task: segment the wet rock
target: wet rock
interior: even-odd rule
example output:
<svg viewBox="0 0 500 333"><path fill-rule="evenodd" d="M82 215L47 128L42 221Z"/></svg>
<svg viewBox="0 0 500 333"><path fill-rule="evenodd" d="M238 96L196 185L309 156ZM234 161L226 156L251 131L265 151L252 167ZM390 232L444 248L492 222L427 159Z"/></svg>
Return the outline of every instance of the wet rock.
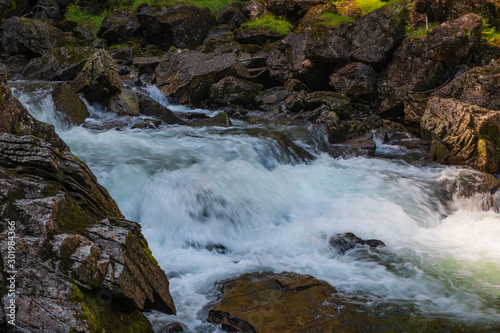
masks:
<svg viewBox="0 0 500 333"><path fill-rule="evenodd" d="M368 94L372 92L378 76L372 66L358 62L354 62L344 67L330 76L330 85L335 88L336 91L343 93L349 96L356 96Z"/></svg>
<svg viewBox="0 0 500 333"><path fill-rule="evenodd" d="M385 247L384 242L374 239L364 240L358 237L352 233L345 233L341 234L337 234L329 238L329 244L338 254L343 255L348 251L357 248L367 246L372 249L379 247Z"/></svg>
<svg viewBox="0 0 500 333"><path fill-rule="evenodd" d="M328 139L330 143L342 143L350 140L362 135L369 133L370 129L367 123L356 119L344 120L338 119L332 121L327 124L327 129Z"/></svg>
<svg viewBox="0 0 500 333"><path fill-rule="evenodd" d="M69 149L56 133L53 126L42 122L37 121L33 118L19 101L13 97L11 90L7 82L7 70L5 66L0 65L0 110L1 114L0 119L0 132L5 133L9 133L17 135L31 135L41 139L51 144L56 148L62 150L67 150Z"/></svg>
<svg viewBox="0 0 500 333"><path fill-rule="evenodd" d="M225 127L232 126L232 123L228 115L224 112L220 112L219 114L210 118L194 118L196 119L200 119L192 123L191 124L195 126L218 126Z"/></svg>
<svg viewBox="0 0 500 333"><path fill-rule="evenodd" d="M0 167L0 246L5 249L8 243L7 230L7 221L14 221L16 225L16 292L19 296L16 301L16 329L32 332L105 331L110 332L123 332L133 328L145 332L153 332L152 326L140 312L154 309L169 314L175 314L175 307L168 291L169 285L166 275L159 267L151 253L137 223L124 220L116 204L85 164L72 155L52 127L34 120L11 94L2 69L0 123ZM1 295L3 304L9 300L4 288ZM41 135L36 134L40 128L44 130Z"/></svg>
<svg viewBox="0 0 500 333"><path fill-rule="evenodd" d="M295 113L300 113L314 110L322 106L326 106L329 110L334 112L344 118L350 117L351 105L350 99L344 95L339 93L327 91L316 91L308 94L305 90L299 92L290 94L285 101L285 108L288 112Z"/></svg>
<svg viewBox="0 0 500 333"><path fill-rule="evenodd" d="M140 114L139 99L137 93L130 89L121 89L121 93L112 97L109 101L109 111L115 113L119 115L130 116L136 116Z"/></svg>
<svg viewBox="0 0 500 333"><path fill-rule="evenodd" d="M387 79L382 83L380 90L382 97L380 112L387 115L402 113L404 99L412 92L422 92L439 87L453 76L456 66L467 60L470 53L480 40L481 19L478 15L470 14L459 19L444 23L436 27L424 37L406 39L394 54L394 58L387 71Z"/></svg>
<svg viewBox="0 0 500 333"><path fill-rule="evenodd" d="M99 50L92 54L76 78L71 83L72 88L78 93L83 93L87 100L91 102L105 102L115 95L119 94L121 92L119 75L116 68L113 60L107 51L103 50Z"/></svg>
<svg viewBox="0 0 500 333"><path fill-rule="evenodd" d="M184 122L177 117L171 110L157 102L153 99L144 95L139 95L139 103L140 113L145 115L154 117L162 120L168 124L184 124Z"/></svg>
<svg viewBox="0 0 500 333"><path fill-rule="evenodd" d="M326 283L311 276L285 272L280 274L266 272L262 273L247 273L235 279L220 282L223 298L209 312L208 321L215 324L221 325L222 329L228 332L250 332L267 333L290 332L359 332L364 331L377 332L398 331L411 332L415 331L424 332L468 330L462 326L443 319L431 319L411 317L411 310L406 311L399 309L397 313L389 311L379 313L369 309L365 309L360 305L351 304L341 298L333 287Z"/></svg>
<svg viewBox="0 0 500 333"><path fill-rule="evenodd" d="M224 54L220 55L212 54L206 54L195 51L185 51L180 53L173 52L169 52L165 54L156 70L156 80L155 84L161 89L166 96L179 103L195 103L208 98L209 90L213 84L228 76L233 76L245 78L249 76L248 72L245 66L238 60L234 54Z"/></svg>
<svg viewBox="0 0 500 333"><path fill-rule="evenodd" d="M107 15L104 20L97 34L97 36L106 40L108 45L123 43L129 40L140 32L141 26L137 17L137 14L130 10L126 9L119 9Z"/></svg>
<svg viewBox="0 0 500 333"><path fill-rule="evenodd" d="M160 333L173 333L184 332L184 328L183 327L180 323L175 322L168 325L160 330Z"/></svg>
<svg viewBox="0 0 500 333"><path fill-rule="evenodd" d="M0 63L7 67L9 71L9 75L10 79L16 80L21 78L21 74L25 69L27 67L30 60L25 56L21 54L20 54L8 56L7 57L0 60Z"/></svg>
<svg viewBox="0 0 500 333"><path fill-rule="evenodd" d="M151 43L166 51L172 46L179 48L185 48L194 49L202 43L210 29L216 24L216 20L214 16L207 8L203 8L182 5L172 8L162 8L158 6L148 6L142 7L137 15L137 17L143 29L145 38Z"/></svg>
<svg viewBox="0 0 500 333"><path fill-rule="evenodd" d="M32 59L21 74L24 79L57 81L70 80L74 79L76 76L83 68L88 59L96 50L90 47L59 47L51 50L40 57Z"/></svg>
<svg viewBox="0 0 500 333"><path fill-rule="evenodd" d="M261 91L255 100L255 105L257 105L261 111L273 111L275 110L279 112L275 112L277 113L282 111L281 107L286 99L290 93L284 86L278 86L280 87L275 87Z"/></svg>
<svg viewBox="0 0 500 333"><path fill-rule="evenodd" d="M342 143L330 145L328 154L334 158L350 158L363 156L364 157L370 157L375 155L376 145L373 139L373 133L368 133L361 136L347 141Z"/></svg>
<svg viewBox="0 0 500 333"><path fill-rule="evenodd" d="M370 13L348 24L342 26L330 32L327 36L316 39L310 39L306 49L306 57L314 61L325 62L344 62L352 60L375 65L382 65L388 62L394 49L404 39L404 26L399 23L396 14L387 5Z"/></svg>
<svg viewBox="0 0 500 333"><path fill-rule="evenodd" d="M240 27L242 23L244 23L247 19L243 13L242 9L240 4L236 2L233 2L222 9L218 16L218 20L219 24L226 24L232 29L236 29Z"/></svg>
<svg viewBox="0 0 500 333"><path fill-rule="evenodd" d="M11 54L23 54L31 58L41 56L54 48L64 46L65 37L63 32L47 23L33 19L13 17L6 20L3 25L2 46L3 50Z"/></svg>
<svg viewBox="0 0 500 333"><path fill-rule="evenodd" d="M221 80L210 87L209 95L211 100L216 103L222 105L239 104L246 105L252 103L263 87L262 85L246 80L241 79L231 76L229 76Z"/></svg>
<svg viewBox="0 0 500 333"><path fill-rule="evenodd" d="M157 119L151 118L138 118L130 128L133 129L156 129L160 127L162 121Z"/></svg>
<svg viewBox="0 0 500 333"><path fill-rule="evenodd" d="M89 113L87 108L85 104L79 97L71 88L69 85L63 83L54 89L52 96L56 110L62 113L64 119L66 124L73 125L79 125L85 122L85 119L89 117Z"/></svg>

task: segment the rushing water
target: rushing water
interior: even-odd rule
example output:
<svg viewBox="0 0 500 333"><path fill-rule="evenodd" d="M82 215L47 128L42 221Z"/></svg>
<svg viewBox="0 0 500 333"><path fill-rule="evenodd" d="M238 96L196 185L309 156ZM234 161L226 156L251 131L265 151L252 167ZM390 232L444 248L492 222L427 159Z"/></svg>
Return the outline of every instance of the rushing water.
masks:
<svg viewBox="0 0 500 333"><path fill-rule="evenodd" d="M432 165L412 165L396 159L370 158L334 159L314 148L312 143L304 141L297 142L318 158L311 162L300 161L272 139L249 134L247 125L237 123L235 129L168 126L158 129L92 131L82 127L65 128L59 123L47 88L28 89L26 83L13 83L14 92L36 118L55 124L59 133L75 154L86 162L117 202L126 217L139 222L156 258L169 277L171 292L178 310L177 318L154 313L148 315L158 330L169 321L180 321L193 332L216 332L218 328L206 323L207 312L218 296L215 282L245 273L266 270L279 272L286 271L309 274L326 281L347 297L362 297L368 307L377 308L399 305L415 316L436 316L456 319L478 326L499 324L500 318L500 214L476 210L474 200L460 197L453 192L455 181L478 174L470 169ZM374 238L383 240L387 247L376 253L353 251L343 256L336 255L328 245L330 235L351 231L363 239ZM142 90L165 105L169 102L154 87ZM91 108L95 123L111 116L101 110ZM394 147L379 145L378 152L395 151ZM176 111L188 111L184 106L169 106ZM284 127L279 130L294 131L298 129Z"/></svg>

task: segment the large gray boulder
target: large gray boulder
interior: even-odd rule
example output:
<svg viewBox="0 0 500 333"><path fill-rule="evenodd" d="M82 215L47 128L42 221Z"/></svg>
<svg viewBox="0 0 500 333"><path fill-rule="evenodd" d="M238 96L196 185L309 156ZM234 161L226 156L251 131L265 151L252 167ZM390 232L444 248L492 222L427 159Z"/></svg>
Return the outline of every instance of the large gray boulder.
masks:
<svg viewBox="0 0 500 333"><path fill-rule="evenodd" d="M245 77L249 76L247 69L237 58L234 54L207 54L195 51L185 51L183 52L169 52L165 54L161 60L160 64L156 69L156 80L155 84L162 90L167 97L179 103L196 103L208 98L210 87L215 83L228 76Z"/></svg>
<svg viewBox="0 0 500 333"><path fill-rule="evenodd" d="M142 7L137 15L137 17L143 29L145 38L151 43L156 45L161 49L166 51L172 46L179 48L185 48L194 49L202 43L211 28L216 25L216 17L206 8L202 8L182 5L172 8L162 8L158 6L148 6Z"/></svg>
<svg viewBox="0 0 500 333"><path fill-rule="evenodd" d="M137 17L137 14L130 10L124 9L120 9L107 15L104 20L97 34L97 36L106 40L108 45L123 43L129 40L140 32L141 25Z"/></svg>
<svg viewBox="0 0 500 333"><path fill-rule="evenodd" d="M63 81L74 79L78 73L82 70L89 58L96 50L90 47L68 47L66 46L52 49L40 57L31 59L26 68L22 71L21 75L23 79L36 80Z"/></svg>
<svg viewBox="0 0 500 333"><path fill-rule="evenodd" d="M105 103L111 98L121 92L119 75L112 58L106 50L99 50L92 54L82 69L71 83L72 88L78 93L83 93L87 100L91 102L101 102Z"/></svg>
<svg viewBox="0 0 500 333"><path fill-rule="evenodd" d="M387 77L380 87L382 101L380 111L387 114L402 112L403 101L411 92L422 92L439 87L454 76L457 65L466 61L481 39L481 18L474 14L469 14L461 18L439 25L425 36L406 39L396 51L392 61L387 70Z"/></svg>
<svg viewBox="0 0 500 333"><path fill-rule="evenodd" d="M31 58L40 56L48 52L54 48L64 46L65 38L64 33L58 29L45 22L27 18L13 17L6 20L3 25L3 29L2 44L3 50L11 54L23 54Z"/></svg>

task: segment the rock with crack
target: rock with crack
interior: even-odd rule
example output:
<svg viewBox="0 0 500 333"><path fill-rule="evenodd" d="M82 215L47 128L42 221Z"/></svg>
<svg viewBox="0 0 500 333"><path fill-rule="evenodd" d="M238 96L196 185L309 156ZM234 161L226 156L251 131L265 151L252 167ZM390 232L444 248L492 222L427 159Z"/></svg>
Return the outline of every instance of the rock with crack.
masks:
<svg viewBox="0 0 500 333"><path fill-rule="evenodd" d="M176 310L169 292L169 283L165 274L152 255L137 223L124 220L116 204L85 164L73 155L51 126L36 121L13 96L7 84L5 68L0 68L1 78L0 83L1 100L0 117L0 247L2 254L1 266L8 267L7 252L9 244L9 226L15 224L16 242L16 327L20 330L30 332L70 332L77 331L94 332L155 332L141 311L157 310L169 314L175 314ZM5 309L10 302L8 289L3 286L0 290L1 307ZM4 310L0 319L0 331L7 330ZM0 281L5 282L9 275L4 271L0 275Z"/></svg>

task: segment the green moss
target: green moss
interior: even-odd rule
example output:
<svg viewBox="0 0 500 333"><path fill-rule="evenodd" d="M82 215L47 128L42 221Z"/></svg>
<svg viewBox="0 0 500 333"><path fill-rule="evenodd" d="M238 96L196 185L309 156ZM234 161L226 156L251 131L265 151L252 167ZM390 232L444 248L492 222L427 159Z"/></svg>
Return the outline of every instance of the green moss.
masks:
<svg viewBox="0 0 500 333"><path fill-rule="evenodd" d="M152 252L149 248L147 241L141 233L134 233L130 232L126 240L127 243L138 241L139 241L140 244L143 250L145 255L147 256L149 261L154 265L159 267L157 260L153 257Z"/></svg>
<svg viewBox="0 0 500 333"><path fill-rule="evenodd" d="M92 33L95 35L101 26L104 19L109 12L110 11L105 11L99 14L93 14L87 10L83 9L75 3L71 3L66 9L64 17L66 20L71 21L78 23L78 25L82 25L90 27L92 29Z"/></svg>
<svg viewBox="0 0 500 333"><path fill-rule="evenodd" d="M274 15L269 14L259 18L249 21L241 25L242 29L243 28L258 30L268 31L282 35L287 35L292 29L292 24L284 18L279 17L275 17Z"/></svg>
<svg viewBox="0 0 500 333"><path fill-rule="evenodd" d="M490 25L487 18L486 20L485 17L482 21L482 26L481 31L482 37L487 43L500 47L500 31L498 31L496 27Z"/></svg>
<svg viewBox="0 0 500 333"><path fill-rule="evenodd" d="M321 24L328 28L336 28L343 24L353 21L353 18L347 16L343 16L341 15L328 12L322 14L318 17L321 19Z"/></svg>
<svg viewBox="0 0 500 333"><path fill-rule="evenodd" d="M406 37L409 38L416 38L427 35L427 33L433 30L440 23L436 22L430 22L427 28L425 25L415 30L413 29L409 26L406 27Z"/></svg>
<svg viewBox="0 0 500 333"><path fill-rule="evenodd" d="M386 5L391 4L395 4L401 2L401 0L391 0L387 1L375 0L353 0L345 1L341 0L343 1L333 1L333 3L338 4L347 2L352 6L361 8L364 13L366 14L371 12Z"/></svg>
<svg viewBox="0 0 500 333"><path fill-rule="evenodd" d="M73 198L68 195L65 196L66 201L63 207L58 208L55 220L57 224L57 231L61 233L73 233L86 234L86 227L91 224L94 220L90 214L83 209Z"/></svg>
<svg viewBox="0 0 500 333"><path fill-rule="evenodd" d="M72 294L70 298L75 304L80 304L82 308L82 312L78 317L85 320L91 333L99 333L103 332L110 333L153 333L154 331L150 323L138 309L130 313L119 311L110 302L104 302L98 298L95 292L91 291L83 291L73 283L72 290Z"/></svg>

